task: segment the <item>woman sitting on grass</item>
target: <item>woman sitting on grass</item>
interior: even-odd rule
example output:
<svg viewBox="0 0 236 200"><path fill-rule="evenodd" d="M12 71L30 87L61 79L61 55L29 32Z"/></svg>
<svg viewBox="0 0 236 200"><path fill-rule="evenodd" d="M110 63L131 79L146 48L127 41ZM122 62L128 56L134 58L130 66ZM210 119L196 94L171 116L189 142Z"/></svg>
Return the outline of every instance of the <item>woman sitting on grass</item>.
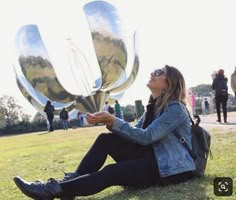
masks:
<svg viewBox="0 0 236 200"><path fill-rule="evenodd" d="M95 194L111 186L119 186L140 188L158 185L162 186L184 182L194 177L192 171L195 170L195 165L193 160L189 153L173 134L173 130L177 130L185 139L189 146L191 146L191 139L189 115L185 105L186 93L185 82L183 77L179 70L173 67L167 66L152 72L147 87L151 90L151 95L147 110L135 126L133 126L112 115L107 112L100 112L92 114L88 113L87 118L88 122L92 124L105 123L110 132L100 134L90 149L84 157L75 172L67 174L63 180L50 179L46 182L27 182L19 177L14 177L15 183L24 194L34 199L52 199L57 197L63 199L74 199L75 196L83 196ZM102 167L105 162L108 155L114 159L115 163Z"/></svg>

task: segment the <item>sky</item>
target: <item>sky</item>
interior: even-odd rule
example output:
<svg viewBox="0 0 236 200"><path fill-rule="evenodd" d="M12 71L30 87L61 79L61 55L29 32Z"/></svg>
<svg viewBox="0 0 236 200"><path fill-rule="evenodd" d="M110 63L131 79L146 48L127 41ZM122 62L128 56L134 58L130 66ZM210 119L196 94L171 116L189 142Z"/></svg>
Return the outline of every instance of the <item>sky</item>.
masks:
<svg viewBox="0 0 236 200"><path fill-rule="evenodd" d="M230 76L236 65L236 23L235 0L200 0L196 1L186 0L167 0L163 1L157 0L141 0L137 1L113 0L109 0L118 10L126 25L126 30L129 32L136 31L136 41L138 53L140 60L140 68L135 81L126 91L123 98L119 101L121 105L134 104L135 100L142 100L144 106L147 102L150 92L146 86L151 74L154 69L162 67L166 64L177 67L183 74L185 78L187 87L194 87L200 84L211 84L212 80L211 75L214 70L224 69L226 77L230 80ZM1 28L0 35L0 96L6 95L15 97L18 104L22 106L25 112L33 115L36 111L33 107L22 95L16 84L15 76L13 66L16 62L16 50L14 41L17 31L23 26L29 24L36 24L40 29L41 35L47 47L47 51L59 78L65 76L65 72L60 62L60 58L64 56L65 50L59 40L66 40L71 37L80 44L80 49L89 55L94 56L94 54L86 41L90 35L83 8L85 4L92 1L84 0L43 0L39 1L33 0L9 0L1 3L0 10L0 24ZM69 89L76 86L67 81L62 82L66 89Z"/></svg>

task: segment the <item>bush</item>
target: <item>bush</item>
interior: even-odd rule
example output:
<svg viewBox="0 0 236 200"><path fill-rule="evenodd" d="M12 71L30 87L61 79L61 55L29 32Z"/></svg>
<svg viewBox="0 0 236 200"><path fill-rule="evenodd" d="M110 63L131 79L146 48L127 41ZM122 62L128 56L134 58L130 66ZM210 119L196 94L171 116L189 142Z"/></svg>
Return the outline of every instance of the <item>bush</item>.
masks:
<svg viewBox="0 0 236 200"><path fill-rule="evenodd" d="M123 112L123 117L125 121L130 122L134 121L136 117L136 113L130 112L125 112L124 114Z"/></svg>
<svg viewBox="0 0 236 200"><path fill-rule="evenodd" d="M10 126L6 126L6 127L0 129L0 135L16 134L27 133L43 131L47 131L47 124L46 120L41 120L39 121L35 121L31 122L25 121L21 121L16 124ZM60 129L61 129L61 125L60 121L56 120L53 123L53 127L55 130Z"/></svg>

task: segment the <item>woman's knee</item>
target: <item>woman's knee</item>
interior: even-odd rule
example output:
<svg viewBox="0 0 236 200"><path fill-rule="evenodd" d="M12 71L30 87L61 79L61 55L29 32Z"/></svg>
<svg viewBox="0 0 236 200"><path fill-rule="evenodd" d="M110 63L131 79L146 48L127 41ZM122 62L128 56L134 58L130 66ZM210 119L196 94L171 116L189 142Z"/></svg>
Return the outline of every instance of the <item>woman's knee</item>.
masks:
<svg viewBox="0 0 236 200"><path fill-rule="evenodd" d="M99 134L96 140L107 140L107 138L109 138L111 134L112 133L103 133Z"/></svg>
<svg viewBox="0 0 236 200"><path fill-rule="evenodd" d="M110 141L111 139L111 135L113 134L109 133L102 133L99 135L98 136L96 139L95 143L103 143L104 144Z"/></svg>
<svg viewBox="0 0 236 200"><path fill-rule="evenodd" d="M97 138L95 142L96 144L97 145L102 146L110 150L111 150L116 147L121 145L123 143L122 139L118 136L114 134L110 133L101 133Z"/></svg>

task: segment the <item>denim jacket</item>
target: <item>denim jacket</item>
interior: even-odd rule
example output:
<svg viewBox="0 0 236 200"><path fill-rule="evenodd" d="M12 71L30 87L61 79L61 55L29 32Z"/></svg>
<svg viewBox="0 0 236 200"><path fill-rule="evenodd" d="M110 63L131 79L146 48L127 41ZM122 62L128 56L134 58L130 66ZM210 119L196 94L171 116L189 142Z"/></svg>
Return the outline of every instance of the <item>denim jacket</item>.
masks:
<svg viewBox="0 0 236 200"><path fill-rule="evenodd" d="M177 101L171 101L162 113L162 114L159 113L150 125L145 129L141 128L145 113L137 123L134 127L129 124L117 118L113 124L109 129L115 134L117 134L134 142L143 145L152 145L159 168L159 172L161 177L166 177L172 175L178 174L189 171L195 170L195 165L193 160L191 156L188 152L183 146L173 133L175 129L183 136L190 147L191 147L190 119L187 111L185 105Z"/></svg>

